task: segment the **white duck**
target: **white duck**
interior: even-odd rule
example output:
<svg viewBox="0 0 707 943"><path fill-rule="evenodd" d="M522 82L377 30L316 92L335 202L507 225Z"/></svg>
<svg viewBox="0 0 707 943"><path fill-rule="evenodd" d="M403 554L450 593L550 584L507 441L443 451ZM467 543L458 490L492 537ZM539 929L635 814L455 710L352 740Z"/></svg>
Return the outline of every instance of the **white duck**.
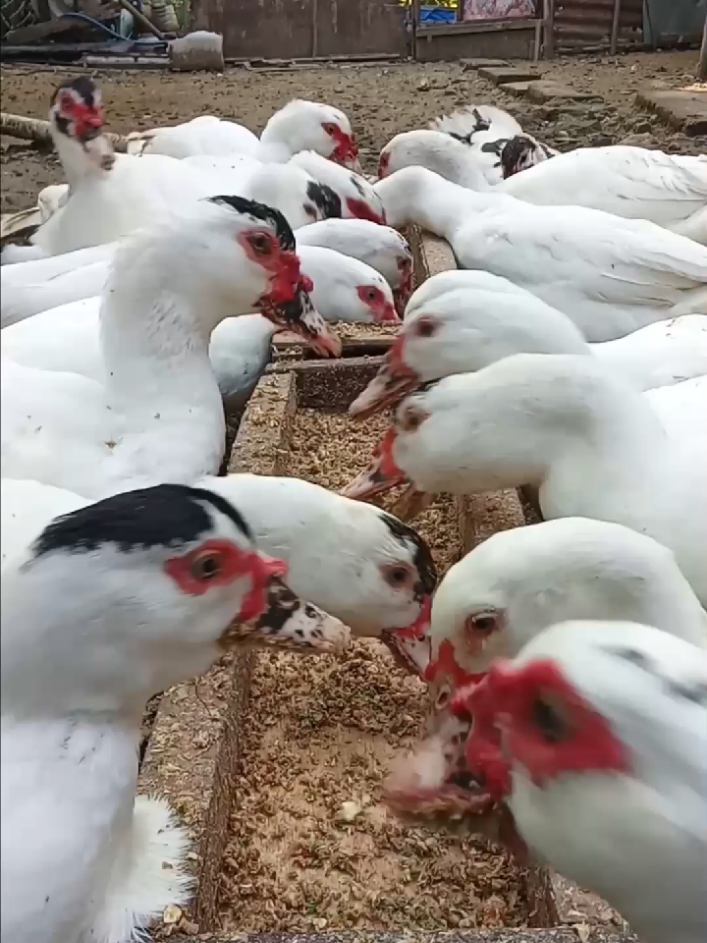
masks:
<svg viewBox="0 0 707 943"><path fill-rule="evenodd" d="M348 640L343 625L296 597L282 580L286 565L259 554L241 514L221 497L205 490L161 484L155 488L121 494L53 521L24 553L7 563L2 572L2 936L17 942L130 943L170 904L185 905L192 889L186 867L190 836L177 825L166 801L135 796L142 715L149 697L208 669L225 649L242 641L312 652L337 650Z"/></svg>
<svg viewBox="0 0 707 943"><path fill-rule="evenodd" d="M535 296L487 272L459 272L458 287L430 297L428 288L420 304L417 291L410 300L400 332L377 374L349 408L350 415L365 417L397 402L404 395L424 383L458 373L473 372L514 353L589 353L641 390L678 383L687 378L707 374L707 316L689 315L667 321L658 321L617 340L588 345L570 319ZM500 284L490 286L490 279Z"/></svg>
<svg viewBox="0 0 707 943"><path fill-rule="evenodd" d="M101 297L94 296L42 312L5 328L0 336L0 348L4 358L27 367L50 371L65 371L105 382L105 362L101 337ZM351 323L395 323L399 321L391 288L376 270L352 257L321 247L301 246L298 251L303 277L307 279L311 300L320 316L327 321L343 321ZM213 331L208 352L223 396L232 396L243 388L242 373L253 378L264 369L273 332L260 322L250 320L246 326L239 325L236 318L226 317ZM329 335L321 352L338 350L336 339ZM60 278L69 279L80 289L81 275L81 271ZM93 263L104 266L105 285L111 276L111 262ZM126 273L120 277L130 280L132 275Z"/></svg>
<svg viewBox="0 0 707 943"><path fill-rule="evenodd" d="M494 184L486 179L480 151L448 134L429 129L418 129L396 134L379 153L379 178L383 179L407 167L424 167L438 174L445 179L467 189L481 192L490 190Z"/></svg>
<svg viewBox="0 0 707 943"><path fill-rule="evenodd" d="M503 277L528 290L556 309L568 313L589 341L603 341L619 338L653 321L707 310L707 248L646 221L622 219L596 210L579 207L538 207L499 193L475 193L451 183L422 167L403 169L375 185L383 201L390 226L416 223L449 241L461 268L482 269Z"/></svg>
<svg viewBox="0 0 707 943"><path fill-rule="evenodd" d="M499 532L483 542L447 571L434 596L430 637L432 663L426 677L442 696L486 673L497 659L516 657L524 645L550 625L573 619L644 622L676 635L702 649L707 648L707 615L681 571L672 552L653 539L621 525L590 519L569 517Z"/></svg>
<svg viewBox="0 0 707 943"><path fill-rule="evenodd" d="M143 132L132 132L128 137L128 154L165 154L178 159L201 155L216 156L230 156L237 153L263 161L284 163L301 150L312 150L359 173L358 149L349 119L343 112L329 105L303 100L292 100L270 118L259 139L241 125L209 115L201 116L176 126L158 128Z"/></svg>
<svg viewBox="0 0 707 943"><path fill-rule="evenodd" d="M100 313L100 339L105 376L103 384L78 375L26 368L4 357L2 373L2 473L4 477L33 478L91 498L164 478L189 482L218 469L223 452L225 429L222 402L208 356L209 334L223 318L257 308L280 325L302 331L318 349L333 352L339 349L305 293L292 233L281 214L259 204L233 197L197 202L183 218L167 220L134 236L117 253Z"/></svg>
<svg viewBox="0 0 707 943"><path fill-rule="evenodd" d="M379 636L411 671L422 672L427 664L430 599L436 583L436 569L426 542L411 528L375 506L361 504L300 479L231 473L225 477L201 479L197 484L247 509L247 519L261 550L285 560L289 564L288 583L296 592L345 622L358 637ZM1 495L3 564L25 548L54 516L87 506L90 502L74 494L32 481L1 479Z"/></svg>
<svg viewBox="0 0 707 943"><path fill-rule="evenodd" d="M366 497L410 478L418 492L467 494L528 485L538 489L540 510L545 519L579 516L620 523L653 537L674 552L679 565L703 604L707 601L707 435L668 433L644 397L587 356L520 354L500 361L476 373L448 377L406 398L398 408L395 421L369 466L344 492L351 497Z"/></svg>
<svg viewBox="0 0 707 943"><path fill-rule="evenodd" d="M704 650L660 629L630 622L572 622L552 626L531 641L511 664L493 669L486 681L458 700L456 711L474 715L474 731L466 745L467 775L499 779L498 798L505 798L519 834L534 853L570 879L602 896L626 918L632 930L646 943L699 943L707 932L707 902L703 891L707 852L707 668ZM497 725L501 728L504 748L501 754Z"/></svg>

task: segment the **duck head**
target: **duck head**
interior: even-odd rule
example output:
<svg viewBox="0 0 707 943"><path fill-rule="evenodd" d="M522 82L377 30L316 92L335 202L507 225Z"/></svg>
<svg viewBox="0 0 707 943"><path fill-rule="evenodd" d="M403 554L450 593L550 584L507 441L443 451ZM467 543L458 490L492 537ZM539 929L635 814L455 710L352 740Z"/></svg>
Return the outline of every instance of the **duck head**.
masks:
<svg viewBox="0 0 707 943"><path fill-rule="evenodd" d="M329 158L325 158L315 151L309 150L296 153L289 163L301 167L322 185L338 197L338 212L327 213L329 217L338 216L344 218L364 219L381 225L385 224L385 214L382 204L371 183L359 173L354 172Z"/></svg>
<svg viewBox="0 0 707 943"><path fill-rule="evenodd" d="M260 139L263 146L286 149L290 156L301 151L311 150L357 173L362 173L358 155L358 146L348 118L345 113L329 105L303 100L293 100L273 115L265 126Z"/></svg>
<svg viewBox="0 0 707 943"><path fill-rule="evenodd" d="M506 179L518 173L550 158L558 153L526 135L516 135L505 143L500 156L503 178Z"/></svg>
<svg viewBox="0 0 707 943"><path fill-rule="evenodd" d="M94 173L106 173L114 166L115 158L112 146L105 133L105 114L100 90L89 76L80 76L62 83L56 90L51 101L49 119L52 136L62 158L71 151L75 151L82 160Z"/></svg>
<svg viewBox="0 0 707 943"><path fill-rule="evenodd" d="M117 495L55 519L41 533L18 564L9 563L3 572L3 682L3 695L11 702L43 696L85 701L92 708L134 698L138 701L208 668L223 651L235 645L272 646L305 652L336 651L346 643L347 631L340 622L297 597L286 584L287 565L259 552L243 515L224 498L205 489L167 484Z"/></svg>
<svg viewBox="0 0 707 943"><path fill-rule="evenodd" d="M223 296L223 310L232 315L237 298L240 311L256 310L278 327L298 333L320 354L338 356L341 349L340 341L330 330L321 315L315 309L309 294L313 284L302 272L292 229L278 210L255 201L236 196L216 196L197 202L190 223L199 229L199 238L195 239L192 229L188 251L193 258L193 263L203 269L210 293Z"/></svg>

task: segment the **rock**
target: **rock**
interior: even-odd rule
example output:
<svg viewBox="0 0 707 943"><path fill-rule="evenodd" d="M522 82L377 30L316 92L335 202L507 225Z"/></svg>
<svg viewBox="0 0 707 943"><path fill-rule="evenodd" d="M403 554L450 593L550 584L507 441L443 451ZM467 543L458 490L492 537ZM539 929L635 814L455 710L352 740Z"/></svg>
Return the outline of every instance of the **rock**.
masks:
<svg viewBox="0 0 707 943"><path fill-rule="evenodd" d="M424 78L417 84L417 91L428 91L431 87L428 79Z"/></svg>
<svg viewBox="0 0 707 943"><path fill-rule="evenodd" d="M636 134L642 134L651 132L653 127L650 121L646 119L642 119L634 123L633 129Z"/></svg>
<svg viewBox="0 0 707 943"><path fill-rule="evenodd" d="M337 818L341 821L348 823L353 822L360 814L362 810L362 806L357 801L346 801L341 804Z"/></svg>

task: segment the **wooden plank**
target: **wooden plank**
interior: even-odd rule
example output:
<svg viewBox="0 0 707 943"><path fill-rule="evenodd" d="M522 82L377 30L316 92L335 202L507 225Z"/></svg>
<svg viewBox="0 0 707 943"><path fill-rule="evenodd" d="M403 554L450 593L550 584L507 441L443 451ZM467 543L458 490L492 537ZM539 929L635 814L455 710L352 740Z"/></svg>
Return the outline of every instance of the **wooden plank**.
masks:
<svg viewBox="0 0 707 943"><path fill-rule="evenodd" d="M451 36L475 33L504 32L518 30L527 30L535 27L536 19L516 19L493 21L464 22L421 27L418 32L419 39L438 36Z"/></svg>

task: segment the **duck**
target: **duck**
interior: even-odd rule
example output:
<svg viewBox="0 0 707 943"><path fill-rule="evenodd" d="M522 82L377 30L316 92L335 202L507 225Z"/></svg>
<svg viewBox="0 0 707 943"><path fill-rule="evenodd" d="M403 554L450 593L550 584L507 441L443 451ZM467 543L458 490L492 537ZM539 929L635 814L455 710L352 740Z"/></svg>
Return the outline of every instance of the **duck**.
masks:
<svg viewBox="0 0 707 943"><path fill-rule="evenodd" d="M493 187L503 180L505 171L501 155L511 139L521 136L529 143L524 156L524 164L544 161L558 153L523 131L518 121L501 108L486 105L472 106L434 120L429 124L430 129L441 133L466 147L477 166L481 169L487 185Z"/></svg>
<svg viewBox="0 0 707 943"><path fill-rule="evenodd" d="M471 494L526 485L536 488L542 518L586 517L621 524L652 537L669 548L703 606L707 601L707 437L701 428L681 436L677 430L669 432L643 395L589 357L565 354L518 354L499 361L475 373L454 375L433 383L404 399L397 409L394 423L377 449L368 468L342 491L346 496L362 499L410 479L416 490L431 493Z"/></svg>
<svg viewBox="0 0 707 943"><path fill-rule="evenodd" d="M288 162L288 166L296 166L308 174L321 185L338 196L340 202L326 214L326 218L360 219L385 226L385 215L381 201L372 184L362 174L354 172L312 150L296 153Z"/></svg>
<svg viewBox="0 0 707 943"><path fill-rule="evenodd" d="M396 134L379 153L378 179L383 179L407 167L424 167L436 173L445 179L469 190L482 192L491 190L496 182L487 180L481 150L470 146L452 135L430 129L417 129Z"/></svg>
<svg viewBox="0 0 707 943"><path fill-rule="evenodd" d="M530 849L568 877L599 894L615 907L645 943L698 942L707 928L707 909L700 885L707 842L704 820L707 767L702 749L705 739L707 663L702 652L690 643L654 627L636 623L572 622L549 627L482 691L470 692L466 708L483 699L485 715L491 723L503 710L506 735L511 743L508 764L512 785L507 800L517 830ZM567 704L571 704L585 745L584 762L573 760L565 749L555 747ZM486 733L482 727L466 748L469 768L483 770ZM527 726L527 710L539 695L549 702L548 714Z"/></svg>
<svg viewBox="0 0 707 943"><path fill-rule="evenodd" d="M327 104L298 99L294 99L271 116L259 138L240 124L211 115L203 115L175 126L157 128L144 132L133 132L128 135L128 153L138 155L159 154L181 159L199 155L228 157L234 154L242 154L260 161L285 163L299 151L311 150L356 172L361 173L356 140L349 120L344 112Z"/></svg>
<svg viewBox="0 0 707 943"><path fill-rule="evenodd" d="M163 479L187 482L218 470L224 450L225 424L221 396L207 355L210 333L224 317L258 310L281 326L300 331L319 352L339 353L340 348L311 304L295 250L294 236L282 215L270 208L234 196L198 201L182 217L163 220L135 234L116 254L100 311L100 341L105 372L102 383L76 374L25 367L4 356L2 366L2 476L38 480L90 498L102 497L135 483L150 484Z"/></svg>
<svg viewBox="0 0 707 943"><path fill-rule="evenodd" d="M288 563L288 586L340 620L359 638L378 637L408 671L421 676L427 667L429 656L428 632L432 594L437 582L437 571L428 545L415 530L382 509L349 499L299 478L232 473L222 477L205 476L194 484L246 510L245 516L261 551ZM53 517L90 505L89 499L35 481L0 479L3 565L30 544Z"/></svg>
<svg viewBox="0 0 707 943"><path fill-rule="evenodd" d="M41 312L5 328L0 336L0 350L4 358L29 368L75 373L104 383L106 377L104 352L101 338L102 308L116 263L102 262L91 265L103 267L104 290L102 295L82 299ZM303 278L307 280L310 300L316 310L309 315L316 320L322 338L312 341L323 356L340 350L338 338L325 328L324 322L391 324L399 323L392 290L383 276L370 266L354 258L326 248L302 245L297 250ZM243 372L255 382L269 360L270 346L275 330L268 330L262 321L251 320L241 327L238 318L229 316L222 319L211 335L209 354L222 395L229 397L243 390ZM80 292L82 280L80 271L59 277L46 288L69 279ZM132 283L133 276L127 273L123 277Z"/></svg>
<svg viewBox="0 0 707 943"><path fill-rule="evenodd" d="M390 227L363 219L340 219L330 218L303 227L295 232L298 247L315 246L331 249L359 260L379 272L385 279L393 291L395 310L402 317L413 289L413 255L409 244L402 234Z"/></svg>
<svg viewBox="0 0 707 943"><path fill-rule="evenodd" d="M151 488L121 493L53 520L20 555L7 562L2 570L2 935L19 943L103 940L107 943L130 943L170 906L185 906L194 886L187 869L191 838L165 800L136 795L142 714L150 697L209 669L226 649L257 644L315 654L340 651L348 642L348 632L342 624L294 594L283 579L287 566L260 553L240 510L207 490L164 483Z"/></svg>
<svg viewBox="0 0 707 943"><path fill-rule="evenodd" d="M707 667L704 649L658 627L625 621L574 620L551 625L530 641L512 661L498 662L480 684L466 686L451 703L457 725L448 724L400 763L393 781L392 801L410 810L433 809L437 825L454 824L484 803L481 780L505 817L505 835L498 829L500 839L513 849L527 849L565 877L601 896L627 920L632 931L646 943L698 943L707 933L707 906L704 895L704 863L707 857ZM465 819L474 828L473 814Z"/></svg>
<svg viewBox="0 0 707 943"><path fill-rule="evenodd" d="M447 703L456 690L486 674L497 660L515 658L526 644L552 624L578 619L646 623L678 636L703 650L707 649L707 614L678 565L672 551L646 535L619 524L585 518L567 517L500 531L477 546L447 571L434 594L430 630L431 663L426 676L436 693L436 702Z"/></svg>
<svg viewBox="0 0 707 943"><path fill-rule="evenodd" d="M686 379L707 374L707 315L691 315L652 323L618 340L588 344L570 319L535 296L490 273L462 272L456 288L418 301L416 291L411 298L400 331L376 375L348 408L350 416L364 418L398 402L402 396L427 382L458 373L473 372L516 352L590 354L642 391L681 382ZM490 278L501 284L488 287Z"/></svg>
<svg viewBox="0 0 707 943"><path fill-rule="evenodd" d="M578 148L515 174L499 185L499 191L536 205L551 206L584 206L627 218L648 220L693 239L703 245L707 244L707 155L696 156L673 154L627 145L612 145L603 147Z"/></svg>
<svg viewBox="0 0 707 943"><path fill-rule="evenodd" d="M552 307L569 314L589 342L615 340L651 322L707 310L707 248L647 221L625 219L584 207L536 207L504 194L471 192L422 167L408 167L393 174L374 185L384 204L389 225L397 227L414 222L450 242L459 268L481 269L505 278L530 291Z"/></svg>
<svg viewBox="0 0 707 943"><path fill-rule="evenodd" d="M2 216L1 234L3 242L11 237L17 238L30 235L39 226L50 218L66 201L68 197L68 184L63 184L45 186L39 193L36 206L7 215ZM17 245L10 243L2 248L0 255L0 265L8 265L27 260L31 257L39 258L41 250L36 247Z"/></svg>

